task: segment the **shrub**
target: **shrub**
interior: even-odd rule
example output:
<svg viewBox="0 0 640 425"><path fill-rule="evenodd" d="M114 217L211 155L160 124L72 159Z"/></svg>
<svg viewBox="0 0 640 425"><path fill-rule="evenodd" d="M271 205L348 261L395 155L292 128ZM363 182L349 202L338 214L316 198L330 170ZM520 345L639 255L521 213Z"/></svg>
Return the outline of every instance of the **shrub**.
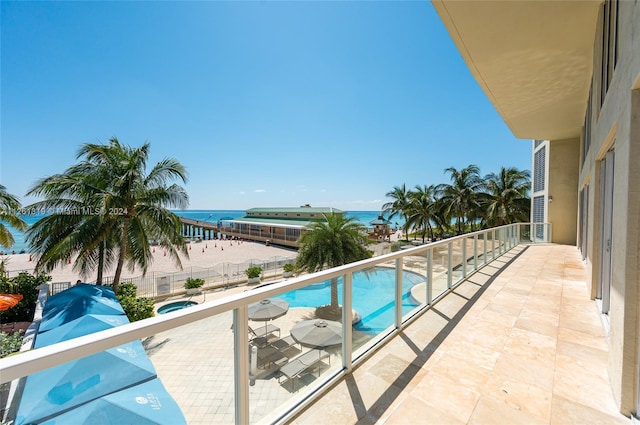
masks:
<svg viewBox="0 0 640 425"><path fill-rule="evenodd" d="M122 298L118 298L130 322L133 322L155 316L154 309L154 301L151 299L142 297L138 298L130 297L126 297Z"/></svg>
<svg viewBox="0 0 640 425"><path fill-rule="evenodd" d="M205 282L204 279L198 278L187 278L186 283L185 281L184 288L187 289L194 289L199 288L203 286Z"/></svg>
<svg viewBox="0 0 640 425"><path fill-rule="evenodd" d="M396 252L400 250L400 249L403 244L400 242L393 242L390 247L390 251L392 252Z"/></svg>
<svg viewBox="0 0 640 425"><path fill-rule="evenodd" d="M21 347L23 339L22 330L18 330L10 334L4 332L0 332L0 358L5 357L12 353L19 351Z"/></svg>
<svg viewBox="0 0 640 425"><path fill-rule="evenodd" d="M293 272L294 270L294 266L293 264L287 263L288 264L284 264L283 269L284 272Z"/></svg>
<svg viewBox="0 0 640 425"><path fill-rule="evenodd" d="M4 276L0 276L0 292L19 294L23 295L23 299L15 306L7 310L0 312L0 323L7 323L23 321L28 322L33 321L38 295L38 286L51 280L50 276L43 273L36 276L24 272L12 278L8 278Z"/></svg>
<svg viewBox="0 0 640 425"><path fill-rule="evenodd" d="M152 299L141 297L137 297L137 287L130 282L119 284L118 289L117 297L130 322L133 322L155 316L154 309L154 302Z"/></svg>
<svg viewBox="0 0 640 425"><path fill-rule="evenodd" d="M131 297L136 298L137 296L137 289L136 285L130 282L125 282L127 283L122 283L118 285L118 289L117 296L120 297Z"/></svg>
<svg viewBox="0 0 640 425"><path fill-rule="evenodd" d="M262 267L258 266L253 266L248 268L244 271L249 279L254 278L259 278L262 272Z"/></svg>

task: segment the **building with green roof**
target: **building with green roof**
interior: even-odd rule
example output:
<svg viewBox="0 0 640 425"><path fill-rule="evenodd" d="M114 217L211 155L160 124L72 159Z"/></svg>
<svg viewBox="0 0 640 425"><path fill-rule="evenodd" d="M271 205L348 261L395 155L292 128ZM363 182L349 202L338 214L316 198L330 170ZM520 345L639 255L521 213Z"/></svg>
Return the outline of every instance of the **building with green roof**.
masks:
<svg viewBox="0 0 640 425"><path fill-rule="evenodd" d="M330 207L313 207L308 204L298 207L286 207L252 208L246 211L244 217L230 220L223 220L220 232L229 237L233 237L261 241L266 243L299 248L300 245L298 241L303 232L307 229L312 221L325 220L325 215L334 214L343 215L345 211Z"/></svg>

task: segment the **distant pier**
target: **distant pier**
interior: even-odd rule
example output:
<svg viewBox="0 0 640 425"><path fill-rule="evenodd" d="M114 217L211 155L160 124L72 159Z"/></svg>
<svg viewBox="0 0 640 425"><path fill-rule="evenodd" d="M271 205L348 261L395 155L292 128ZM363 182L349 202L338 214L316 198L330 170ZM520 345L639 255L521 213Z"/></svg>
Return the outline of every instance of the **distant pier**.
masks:
<svg viewBox="0 0 640 425"><path fill-rule="evenodd" d="M189 219L191 218L179 217L182 224L181 233L183 237L190 238L198 238L202 240L211 240L215 239L220 231L217 224L215 223L199 220Z"/></svg>

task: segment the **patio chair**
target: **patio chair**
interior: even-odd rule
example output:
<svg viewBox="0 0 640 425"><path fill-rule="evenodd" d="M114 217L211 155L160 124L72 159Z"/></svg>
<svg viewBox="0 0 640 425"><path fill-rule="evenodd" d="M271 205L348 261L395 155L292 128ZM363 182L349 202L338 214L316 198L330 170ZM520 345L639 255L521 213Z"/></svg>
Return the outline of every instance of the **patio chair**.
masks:
<svg viewBox="0 0 640 425"><path fill-rule="evenodd" d="M328 358L330 364L330 356L328 352L318 349L312 349L292 360L280 367L280 371L281 375L277 378L280 383L280 377L285 376L288 380L292 381L292 389L295 389L295 379L306 373L310 372L324 359Z"/></svg>
<svg viewBox="0 0 640 425"><path fill-rule="evenodd" d="M289 336L272 341L269 344L281 352L293 347L297 343L290 334Z"/></svg>
<svg viewBox="0 0 640 425"><path fill-rule="evenodd" d="M274 347L270 345L266 345L262 347L258 347L257 352L257 361L258 367L263 366L260 368L265 369L271 367L271 365L280 366L287 363L288 359L287 356Z"/></svg>
<svg viewBox="0 0 640 425"><path fill-rule="evenodd" d="M254 329L250 325L248 328L250 337L250 341L258 343L260 345L266 344L269 336L277 333L279 339L280 337L280 328L272 324L267 324L266 326L262 326Z"/></svg>

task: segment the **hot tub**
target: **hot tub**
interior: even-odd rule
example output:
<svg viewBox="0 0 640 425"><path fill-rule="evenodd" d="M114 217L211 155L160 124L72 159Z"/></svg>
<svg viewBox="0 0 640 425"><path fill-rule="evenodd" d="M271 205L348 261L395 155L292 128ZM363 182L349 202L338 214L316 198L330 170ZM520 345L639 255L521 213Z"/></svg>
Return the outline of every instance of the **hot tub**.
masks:
<svg viewBox="0 0 640 425"><path fill-rule="evenodd" d="M179 302L173 302L162 306L158 308L157 312L159 313L157 314L164 314L170 312L176 311L182 309L195 305L199 304L198 303L193 301L181 301Z"/></svg>

